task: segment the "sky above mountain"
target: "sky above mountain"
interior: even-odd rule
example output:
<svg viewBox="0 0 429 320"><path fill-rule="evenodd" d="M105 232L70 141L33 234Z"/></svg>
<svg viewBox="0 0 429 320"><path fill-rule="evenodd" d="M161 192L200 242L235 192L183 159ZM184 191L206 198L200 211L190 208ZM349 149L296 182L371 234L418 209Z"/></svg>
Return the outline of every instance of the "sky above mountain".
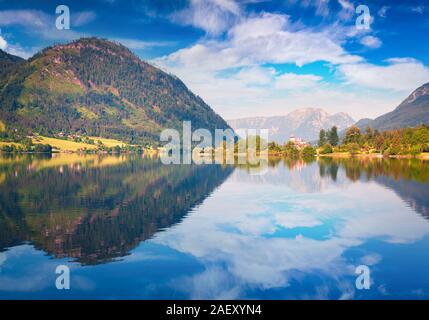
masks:
<svg viewBox="0 0 429 320"><path fill-rule="evenodd" d="M377 116L391 110L419 86L429 81L429 4L426 0L416 1L387 1L379 0L356 2L349 0L286 0L280 1L258 0L111 0L76 1L27 0L13 1L0 0L0 49L27 58L46 46L88 36L97 36L121 42L143 59L181 78L191 90L202 97L217 112L226 119L254 116L284 115L297 108L322 108L330 113L347 112L356 119ZM71 30L57 30L55 23L57 16L55 10L58 5L68 5L71 15ZM370 14L369 25L366 29L356 27L363 12L355 12L359 5L367 5Z"/></svg>

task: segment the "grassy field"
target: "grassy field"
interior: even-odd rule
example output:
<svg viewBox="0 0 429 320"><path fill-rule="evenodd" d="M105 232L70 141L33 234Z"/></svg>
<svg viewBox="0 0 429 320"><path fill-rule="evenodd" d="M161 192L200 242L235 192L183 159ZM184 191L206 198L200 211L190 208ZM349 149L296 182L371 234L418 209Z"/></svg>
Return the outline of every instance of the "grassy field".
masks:
<svg viewBox="0 0 429 320"><path fill-rule="evenodd" d="M97 141L101 141L105 146L110 147L120 146L121 147L128 144L118 140L105 138L95 137L88 137L96 142L94 143L97 143Z"/></svg>
<svg viewBox="0 0 429 320"><path fill-rule="evenodd" d="M97 142L100 141L107 147L112 147L119 146L121 147L128 144L118 140L98 137L88 137L94 141L95 145L82 142L75 142L73 141L60 139L41 136L38 136L37 139L33 139L33 143L50 144L52 147L61 151L68 151L75 152L81 150L85 148L88 150L92 150L97 149Z"/></svg>
<svg viewBox="0 0 429 320"><path fill-rule="evenodd" d="M6 128L5 124L1 121L0 122L0 132L2 132L6 130Z"/></svg>
<svg viewBox="0 0 429 320"><path fill-rule="evenodd" d="M98 148L97 143L100 140L107 148L118 146L122 147L128 145L121 141L113 139L102 138L98 137L90 137L90 139L94 139L95 145L82 142L75 142L73 141L54 138L41 136L37 136L36 138L33 138L33 144L47 144L51 145L54 149L65 152L74 152L85 149L90 150L94 150ZM0 141L0 147L8 145L22 146L19 143L5 142Z"/></svg>
<svg viewBox="0 0 429 320"><path fill-rule="evenodd" d="M98 148L96 147L98 146L89 144L60 139L40 136L36 137L38 138L33 139L33 143L35 144L39 143L44 144L49 144L55 149L62 151L69 151L73 152L84 149L85 148L89 150L93 150Z"/></svg>

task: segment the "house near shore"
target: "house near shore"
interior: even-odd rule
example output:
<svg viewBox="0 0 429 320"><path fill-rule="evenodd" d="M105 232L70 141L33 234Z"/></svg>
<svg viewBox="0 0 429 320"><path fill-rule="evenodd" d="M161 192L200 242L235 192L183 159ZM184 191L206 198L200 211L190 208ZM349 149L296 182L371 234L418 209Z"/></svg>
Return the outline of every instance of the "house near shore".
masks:
<svg viewBox="0 0 429 320"><path fill-rule="evenodd" d="M306 141L300 138L298 138L293 135L289 138L289 142L294 144L298 149L302 149L307 146L310 146L310 144Z"/></svg>

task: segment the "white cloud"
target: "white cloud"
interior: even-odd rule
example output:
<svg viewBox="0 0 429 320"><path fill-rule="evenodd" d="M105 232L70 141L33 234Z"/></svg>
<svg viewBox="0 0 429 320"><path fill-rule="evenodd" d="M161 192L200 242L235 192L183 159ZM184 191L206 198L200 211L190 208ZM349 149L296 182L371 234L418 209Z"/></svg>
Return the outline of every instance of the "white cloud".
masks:
<svg viewBox="0 0 429 320"><path fill-rule="evenodd" d="M410 58L404 59L393 58L387 61L389 65L382 66L366 63L349 64L341 65L338 69L349 83L355 84L372 88L404 91L408 92L413 90L425 83L429 81L429 70L425 65L418 61Z"/></svg>
<svg viewBox="0 0 429 320"><path fill-rule="evenodd" d="M275 81L275 87L278 89L299 89L312 87L318 84L323 78L319 76L313 75L300 75L292 73L286 73L277 77Z"/></svg>
<svg viewBox="0 0 429 320"><path fill-rule="evenodd" d="M168 56L155 60L156 64L172 70L179 68L195 69L222 70L235 67L250 66L265 63L292 63L300 66L317 61L325 61L335 64L361 61L360 57L347 54L341 46L329 36L329 32L304 30L294 32L287 29L288 23L288 15L263 13L263 14L245 19L230 29L227 41L209 41L196 44L188 48L182 49Z"/></svg>
<svg viewBox="0 0 429 320"><path fill-rule="evenodd" d="M172 45L174 43L165 41L166 42L149 41L145 41L137 39L116 38L112 40L120 43L130 49L138 50L145 49L153 47L159 47Z"/></svg>
<svg viewBox="0 0 429 320"><path fill-rule="evenodd" d="M240 70L237 74L233 76L233 79L237 80L247 85L269 85L272 81L276 73L274 68L265 68L256 66L254 67L244 68Z"/></svg>
<svg viewBox="0 0 429 320"><path fill-rule="evenodd" d="M24 48L20 45L18 44L14 44L12 45L8 45L8 46L6 50L9 53L13 55L18 56L22 58L27 59L34 55L34 54L40 49L36 47L28 48Z"/></svg>
<svg viewBox="0 0 429 320"><path fill-rule="evenodd" d="M72 21L71 26L72 28L76 26L77 27L85 25L95 20L97 16L95 12L91 11L83 11L79 12L75 13L77 14L72 15Z"/></svg>
<svg viewBox="0 0 429 320"><path fill-rule="evenodd" d="M342 8L342 9L339 13L339 17L343 20L347 20L351 18L355 13L355 9L354 4L350 2L347 0L338 0L338 2Z"/></svg>
<svg viewBox="0 0 429 320"><path fill-rule="evenodd" d="M7 46L7 42L0 34L0 49L2 50L6 50Z"/></svg>
<svg viewBox="0 0 429 320"><path fill-rule="evenodd" d="M226 31L231 24L233 20L240 16L241 10L235 1L231 0L191 0L188 7L178 12L176 12L171 15L171 19L175 22L186 25L190 25L204 30L210 34L218 34Z"/></svg>
<svg viewBox="0 0 429 320"><path fill-rule="evenodd" d="M273 115L285 114L297 108L324 108L331 112L347 112L357 118L375 116L392 109L403 98L396 95L377 95L377 93L366 93L364 97L355 92L350 92L339 86L329 86L320 75L308 74L295 74L291 72L277 72L275 67L265 68L263 64L293 64L302 65L318 61L325 61L332 64L353 64L363 59L349 54L340 46L345 34L338 35L338 28L328 28L317 31L307 29L294 31L287 15L265 13L244 19L230 29L225 40L206 40L152 61L157 65L181 78L195 93L199 95L224 117L230 119L258 115ZM357 35L347 29L348 37Z"/></svg>
<svg viewBox="0 0 429 320"><path fill-rule="evenodd" d="M16 25L24 27L27 32L32 35L36 34L39 35L45 39L52 40L73 40L82 36L82 35L72 30L58 30L55 26L54 15L51 16L39 10L4 10L0 12L0 26L11 26ZM81 18L81 23L88 19L87 15Z"/></svg>
<svg viewBox="0 0 429 320"><path fill-rule="evenodd" d="M360 259L361 263L364 264L368 266L372 266L378 264L382 259L381 255L377 254L368 254Z"/></svg>
<svg viewBox="0 0 429 320"><path fill-rule="evenodd" d="M372 36L364 36L360 41L360 43L367 47L372 48L377 48L381 47L382 43L382 42L379 38Z"/></svg>
<svg viewBox="0 0 429 320"><path fill-rule="evenodd" d="M19 25L29 27L36 27L38 28L46 26L49 22L49 16L43 12L38 10L5 10L0 12L0 26Z"/></svg>
<svg viewBox="0 0 429 320"><path fill-rule="evenodd" d="M285 14L263 12L258 14L245 12L243 2L239 2L241 6L219 9L230 17L225 25L215 27L199 26L213 36L204 37L197 43L152 61L156 65L182 79L195 93L199 95L224 117L230 119L246 116L285 114L295 109L304 108L323 108L330 112L346 112L357 118L377 116L393 109L405 97L401 91L409 91L415 89L414 85L425 82L427 70L422 63L390 60L387 66L379 66L366 63L362 57L351 54L344 49L344 44L351 39L356 39L369 48L379 48L382 44L382 40L354 27L346 27L337 21L331 24L324 24L318 28L309 28ZM315 62L325 62L325 69L319 74L299 74L288 64L295 64L298 68ZM346 17L354 14L354 5L348 0L337 0L340 8L338 20L343 22ZM328 1L308 2L288 1L293 5L298 4L306 8L313 8L320 14L330 9L324 9ZM203 11L198 9L199 1L191 2L192 13L188 18ZM346 81L333 83L325 77L327 71L337 79ZM208 5L218 6L216 1L210 1ZM187 23L198 27L197 23L193 20ZM385 89L393 89L398 91L386 93ZM216 32L221 33L220 37L213 37ZM378 13L384 15L387 7ZM402 78L400 72L405 72L406 78ZM390 78L399 71L396 79Z"/></svg>
<svg viewBox="0 0 429 320"><path fill-rule="evenodd" d="M423 14L426 8L425 6L421 5L420 6L416 6L411 8L411 11L419 14Z"/></svg>

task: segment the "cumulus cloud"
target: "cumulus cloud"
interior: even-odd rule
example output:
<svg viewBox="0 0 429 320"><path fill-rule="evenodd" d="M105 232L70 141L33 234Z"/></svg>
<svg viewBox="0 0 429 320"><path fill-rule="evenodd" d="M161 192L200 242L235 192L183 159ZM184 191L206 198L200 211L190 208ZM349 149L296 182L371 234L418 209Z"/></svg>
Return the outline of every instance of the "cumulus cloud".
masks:
<svg viewBox="0 0 429 320"><path fill-rule="evenodd" d="M216 39L204 40L187 48L181 49L171 54L151 61L156 65L178 76L196 93L201 96L224 117L230 119L246 115L261 115L261 110L266 114L285 114L295 109L321 107L333 112L345 111L350 113L357 118L377 115L381 112L388 111L403 98L395 95L384 96L366 92L365 97L355 92L349 92L342 87L328 85L319 74L298 74L288 71L276 71L276 67L264 67L265 64L295 64L299 66L323 60L331 65L352 64L363 62L361 57L348 54L341 46L344 34L338 35L338 28L329 28L319 30L297 29L291 23L288 15L264 13L259 15L254 15L242 20L229 30L225 39ZM347 29L346 36L355 36L352 30ZM363 111L362 104L367 107Z"/></svg>
<svg viewBox="0 0 429 320"><path fill-rule="evenodd" d="M172 21L180 23L180 24L189 25L205 30L208 34L218 34L228 29L228 28L235 19L240 16L241 10L235 1L231 0L191 0L188 7L178 12L173 13L170 17Z"/></svg>
<svg viewBox="0 0 429 320"><path fill-rule="evenodd" d="M205 30L210 36L201 38L197 43L151 61L158 66L180 77L192 90L202 97L225 118L242 117L244 111L248 116L261 115L257 110L263 110L268 114L284 114L295 109L309 107L326 108L331 111L345 111L358 118L379 115L390 110L404 98L395 92L386 93L385 89L410 90L414 84L421 83L426 76L426 67L420 63L390 62L386 65L377 66L369 64L360 56L348 52L345 48L345 43L358 41L367 48L379 48L382 44L382 39L370 34L368 30L359 30L341 23L355 14L354 4L348 0L337 0L336 21L331 23L324 22L317 28L304 26L302 21L294 21L292 17L286 14L264 12L256 13L247 11L244 2L222 1L211 0L202 5L200 1L191 1L186 16L180 17L184 11L179 11L177 22L190 25ZM330 15L328 1L297 1L289 0L287 4L315 10L320 15ZM300 67L319 62L324 63L324 70L317 74L303 74L287 66L293 64ZM406 72L407 78L403 80L388 78L399 69ZM334 83L325 78L327 73L340 80L346 81ZM380 9L379 15L385 15L389 7ZM379 81L380 77L386 77L388 81ZM220 15L228 15L224 20ZM206 18L200 22L200 17Z"/></svg>
<svg viewBox="0 0 429 320"><path fill-rule="evenodd" d="M300 66L317 61L325 61L336 64L341 63L348 63L360 61L360 57L348 54L339 44L330 37L329 33L307 30L303 30L295 32L288 30L288 16L280 14L263 13L263 14L245 19L230 29L227 41L209 41L196 44L188 48L182 49L168 56L155 60L156 63L167 68L184 67L188 68L220 70L229 68L255 65L263 63L292 63Z"/></svg>
<svg viewBox="0 0 429 320"><path fill-rule="evenodd" d="M328 31L298 30L294 32L287 15L279 14L263 13L244 18L230 29L226 35L226 39L215 39L205 40L193 45L152 61L156 65L180 77L195 92L201 96L219 112L225 117L231 117L237 108L247 107L252 108L259 108L262 102L267 105L271 105L273 97L280 96L277 91L287 89L304 89L322 80L320 76L314 75L294 75L290 72L282 76L273 69L262 67L266 63L279 64L295 64L299 66L318 61L325 61L331 64L361 62L361 57L348 54L341 46L337 37ZM265 90L254 85L265 85ZM295 105L291 108L301 107Z"/></svg>
<svg viewBox="0 0 429 320"><path fill-rule="evenodd" d="M429 70L423 63L411 58L395 58L387 60L388 65L380 66L368 63L346 64L340 66L339 71L349 83L374 88L403 91L411 91L429 81Z"/></svg>
<svg viewBox="0 0 429 320"><path fill-rule="evenodd" d="M241 69L237 74L233 76L233 79L237 80L247 85L269 85L272 81L273 77L277 74L274 68L264 68L259 66L250 67Z"/></svg>
<svg viewBox="0 0 429 320"><path fill-rule="evenodd" d="M360 43L367 47L372 48L377 48L381 47L382 43L382 42L379 38L372 36L364 36L360 41Z"/></svg>

